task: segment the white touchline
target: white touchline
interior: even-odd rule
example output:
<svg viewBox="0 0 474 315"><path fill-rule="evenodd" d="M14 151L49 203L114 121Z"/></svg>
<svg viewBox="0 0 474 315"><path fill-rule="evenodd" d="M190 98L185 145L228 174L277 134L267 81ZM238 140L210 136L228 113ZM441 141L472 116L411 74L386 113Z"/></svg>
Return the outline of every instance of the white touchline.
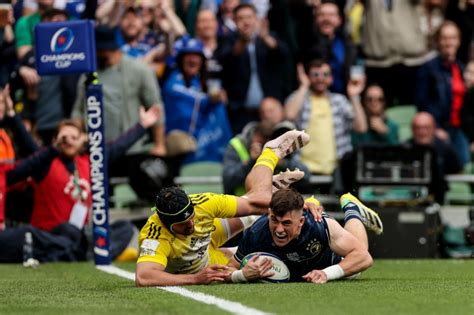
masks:
<svg viewBox="0 0 474 315"><path fill-rule="evenodd" d="M269 315L272 313L266 313L243 305L239 303L230 301L210 295L198 292L188 290L184 288L175 286L171 286L169 287L155 287L158 289L178 294L183 296L197 301L203 303L213 305L224 310L229 312L233 314L244 315ZM112 265L105 265L103 266L96 266L96 268L107 273L116 275L130 280L135 281L135 275L134 273L123 270Z"/></svg>

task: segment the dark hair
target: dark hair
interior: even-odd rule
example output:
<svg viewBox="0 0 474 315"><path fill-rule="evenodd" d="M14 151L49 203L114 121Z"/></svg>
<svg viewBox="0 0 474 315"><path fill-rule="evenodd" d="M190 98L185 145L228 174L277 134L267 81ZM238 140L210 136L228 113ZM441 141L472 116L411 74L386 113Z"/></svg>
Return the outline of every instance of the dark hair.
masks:
<svg viewBox="0 0 474 315"><path fill-rule="evenodd" d="M366 101L367 95L369 89L374 88L376 87L381 89L383 93L385 99L385 92L382 86L378 83L374 82L367 85L364 89L362 93L362 102L364 106L366 105Z"/></svg>
<svg viewBox="0 0 474 315"><path fill-rule="evenodd" d="M200 56L202 59L202 63L201 67L199 71L200 81L201 88L204 93L207 93L207 79L209 75L207 69L206 59L204 55L196 53L192 53L192 54L196 54ZM189 88L191 84L191 80L188 79L184 74L184 68L183 64L184 56L191 53L182 53L177 56L176 60L176 64L178 69L183 75L183 79L185 83L185 86Z"/></svg>
<svg viewBox="0 0 474 315"><path fill-rule="evenodd" d="M329 64L326 60L322 59L314 59L308 63L305 70L306 70L306 73L309 74L309 71L313 68L320 68L324 65L326 64L329 65ZM330 65L329 68L331 68Z"/></svg>
<svg viewBox="0 0 474 315"><path fill-rule="evenodd" d="M295 190L291 188L286 188L279 190L273 194L270 204L270 207L273 213L277 216L284 216L285 214L294 210L302 210L304 205L304 200L300 193Z"/></svg>
<svg viewBox="0 0 474 315"><path fill-rule="evenodd" d="M246 8L251 9L256 15L257 13L257 11L254 5L246 3L241 3L234 8L233 13L234 16L241 10Z"/></svg>
<svg viewBox="0 0 474 315"><path fill-rule="evenodd" d="M47 8L41 16L41 21L50 20L54 17L59 15L63 15L67 20L69 17L69 15L67 11L65 10L54 8Z"/></svg>
<svg viewBox="0 0 474 315"><path fill-rule="evenodd" d="M161 213L174 214L178 212L184 208L189 203L189 199L187 195L181 188L175 186L173 187L168 187L161 189L156 198L155 205L156 207Z"/></svg>

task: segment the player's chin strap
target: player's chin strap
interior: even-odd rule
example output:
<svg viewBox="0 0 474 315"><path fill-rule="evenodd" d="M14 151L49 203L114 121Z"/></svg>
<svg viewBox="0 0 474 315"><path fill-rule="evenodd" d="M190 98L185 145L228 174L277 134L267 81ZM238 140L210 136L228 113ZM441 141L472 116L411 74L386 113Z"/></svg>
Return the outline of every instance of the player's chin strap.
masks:
<svg viewBox="0 0 474 315"><path fill-rule="evenodd" d="M173 231L173 225L178 224L184 223L193 217L194 213L194 208L192 204L190 199L188 197L188 204L182 209L175 213L167 213L160 210L156 207L152 207L152 211L156 211L162 223L171 231Z"/></svg>

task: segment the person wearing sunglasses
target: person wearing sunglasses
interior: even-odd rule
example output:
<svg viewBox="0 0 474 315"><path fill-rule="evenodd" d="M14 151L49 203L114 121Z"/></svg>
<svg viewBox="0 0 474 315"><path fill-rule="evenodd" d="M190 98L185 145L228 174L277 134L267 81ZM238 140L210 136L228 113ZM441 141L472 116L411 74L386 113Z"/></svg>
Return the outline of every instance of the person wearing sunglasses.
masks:
<svg viewBox="0 0 474 315"><path fill-rule="evenodd" d="M364 133L358 133L354 132L352 138L354 147L367 144L386 144L391 145L399 143L398 132L398 125L393 121L387 118L385 114L385 98L383 88L377 84L370 84L367 88L362 99L363 106L367 118L368 130Z"/></svg>
<svg viewBox="0 0 474 315"><path fill-rule="evenodd" d="M306 130L313 140L309 146L301 151L301 161L307 165L312 174L321 175L332 175L339 176L338 172L334 173L343 157L352 151L351 132L363 133L367 131L367 121L360 102L360 96L365 84L364 78L350 81L347 86L347 94L349 98L341 94L329 92L333 79L330 65L325 60L315 59L307 67L306 72L301 64L297 67L300 84L299 88L289 96L286 102L285 109L286 118L295 123L297 127ZM317 187L322 191L331 189L329 187Z"/></svg>

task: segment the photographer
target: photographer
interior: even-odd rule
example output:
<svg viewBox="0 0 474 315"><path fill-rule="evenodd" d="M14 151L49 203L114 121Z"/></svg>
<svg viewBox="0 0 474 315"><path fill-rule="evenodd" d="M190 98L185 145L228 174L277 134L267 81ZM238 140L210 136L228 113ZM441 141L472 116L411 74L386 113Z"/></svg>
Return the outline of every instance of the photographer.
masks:
<svg viewBox="0 0 474 315"><path fill-rule="evenodd" d="M22 161L12 170L7 172L7 184L10 185L31 176L34 181L34 207L30 226L8 229L0 235L0 247L3 251L0 255L0 262L16 262L21 261L22 246L25 232L32 232L35 248L34 257L40 261L71 261L85 259L85 252L82 234L82 228L88 220L88 214L91 203L90 163L88 154L84 151L87 138L82 125L79 121L71 120L64 120L59 124L58 132L53 145L42 150ZM130 129L115 141L108 144L108 157L109 161L119 157L159 119L160 113L158 107L153 107L146 111L140 108L140 122ZM112 257L116 257L130 241L122 241L123 237L114 243L114 234L112 231Z"/></svg>

